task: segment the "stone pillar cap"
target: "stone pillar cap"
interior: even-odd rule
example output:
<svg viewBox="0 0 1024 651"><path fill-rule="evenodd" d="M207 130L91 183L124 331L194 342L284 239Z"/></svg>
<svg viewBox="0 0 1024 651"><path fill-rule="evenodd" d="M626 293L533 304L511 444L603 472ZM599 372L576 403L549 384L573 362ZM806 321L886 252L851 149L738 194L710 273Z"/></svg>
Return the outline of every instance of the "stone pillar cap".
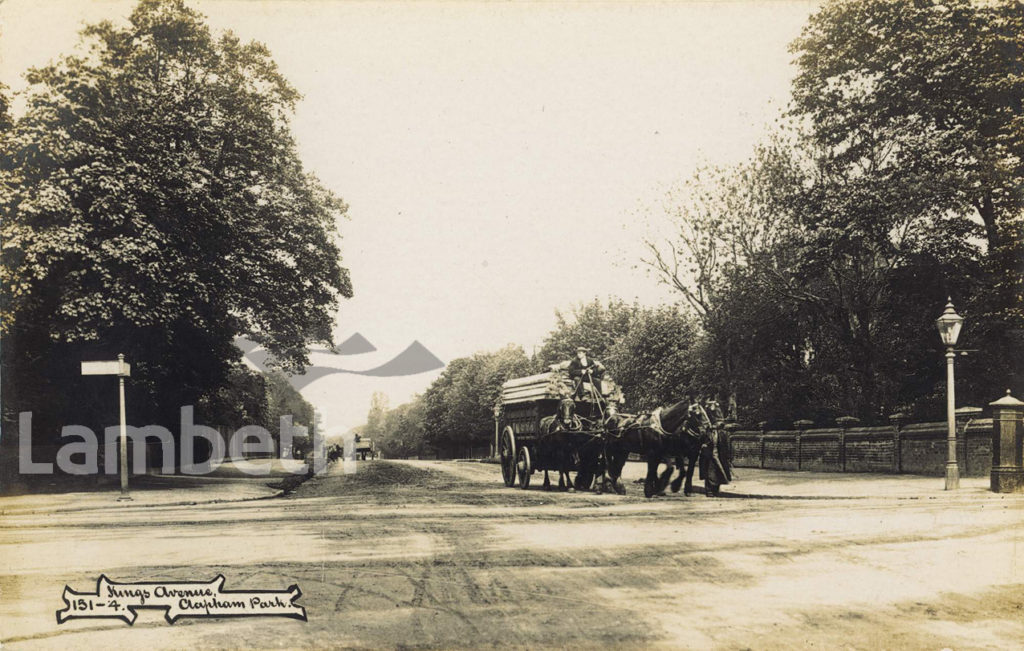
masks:
<svg viewBox="0 0 1024 651"><path fill-rule="evenodd" d="M1008 388L1005 396L996 401L989 403L990 406L998 408L1024 408L1024 403L1010 395L1010 391Z"/></svg>

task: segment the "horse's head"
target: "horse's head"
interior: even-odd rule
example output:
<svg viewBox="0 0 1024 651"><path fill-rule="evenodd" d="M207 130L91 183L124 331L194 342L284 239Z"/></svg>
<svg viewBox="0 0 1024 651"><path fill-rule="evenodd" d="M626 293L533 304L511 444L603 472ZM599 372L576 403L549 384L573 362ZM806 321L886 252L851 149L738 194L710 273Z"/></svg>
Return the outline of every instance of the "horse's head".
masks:
<svg viewBox="0 0 1024 651"><path fill-rule="evenodd" d="M618 436L621 432L622 426L632 418L631 416L622 414L617 411L617 407L612 406L613 403L609 403L609 407L604 414L603 426L605 431L613 436Z"/></svg>
<svg viewBox="0 0 1024 651"><path fill-rule="evenodd" d="M558 409L558 417L562 424L567 426L571 424L575 415L575 403L573 399L569 398L564 398L559 402Z"/></svg>
<svg viewBox="0 0 1024 651"><path fill-rule="evenodd" d="M683 423L686 428L698 434L703 434L710 430L712 423L705 409L701 406L699 402L692 402L688 408Z"/></svg>

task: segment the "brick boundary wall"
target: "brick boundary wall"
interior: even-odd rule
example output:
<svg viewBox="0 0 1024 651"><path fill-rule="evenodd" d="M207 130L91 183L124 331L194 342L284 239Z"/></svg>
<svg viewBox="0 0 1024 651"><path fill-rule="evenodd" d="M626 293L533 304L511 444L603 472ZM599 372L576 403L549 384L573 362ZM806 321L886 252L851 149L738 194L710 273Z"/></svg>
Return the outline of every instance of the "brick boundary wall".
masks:
<svg viewBox="0 0 1024 651"><path fill-rule="evenodd" d="M936 422L875 427L844 427L784 430L736 430L731 435L735 466L783 470L805 470L829 472L885 472L942 476L945 472L947 433L946 422ZM979 418L968 422L966 429L958 423L957 444L957 458L961 476L987 476L991 471L993 423L991 418Z"/></svg>

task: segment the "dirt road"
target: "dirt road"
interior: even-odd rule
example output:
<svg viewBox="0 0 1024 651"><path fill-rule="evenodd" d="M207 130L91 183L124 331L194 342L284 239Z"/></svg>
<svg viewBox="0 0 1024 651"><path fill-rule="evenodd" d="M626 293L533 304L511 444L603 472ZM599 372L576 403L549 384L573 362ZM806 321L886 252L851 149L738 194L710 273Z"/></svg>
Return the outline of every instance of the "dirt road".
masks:
<svg viewBox="0 0 1024 651"><path fill-rule="evenodd" d="M1024 499L987 494L978 482L953 495L934 490L942 479L811 475L746 470L727 498L671 496L647 501L627 474L628 497L504 489L497 466L455 462L366 462L349 476L339 467L307 483L289 498L191 506L140 506L47 513L7 510L0 522L0 636L5 648L470 647L535 647L652 646L704 648L1020 648L1024 636ZM298 583L309 622L275 618L187 620L169 626L158 611L142 611L133 627L115 620L55 622L62 588L92 589L100 572L118 581L207 580L223 572L227 589L279 589Z"/></svg>

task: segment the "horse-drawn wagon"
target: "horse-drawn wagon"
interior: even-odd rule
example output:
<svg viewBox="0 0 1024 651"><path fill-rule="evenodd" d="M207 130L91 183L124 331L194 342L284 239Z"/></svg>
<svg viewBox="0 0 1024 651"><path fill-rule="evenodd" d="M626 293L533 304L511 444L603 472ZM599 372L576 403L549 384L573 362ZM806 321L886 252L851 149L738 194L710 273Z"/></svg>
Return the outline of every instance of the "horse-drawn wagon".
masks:
<svg viewBox="0 0 1024 651"><path fill-rule="evenodd" d="M528 488L534 471L545 471L545 486L549 485L548 471L559 471L559 485L568 480L569 472L577 473L572 485L578 489L590 488L595 477L603 472L604 411L609 402L621 401L621 393L609 378L577 388L565 372L553 371L507 381L502 386L502 392L495 410L499 454L503 479L506 486Z"/></svg>

